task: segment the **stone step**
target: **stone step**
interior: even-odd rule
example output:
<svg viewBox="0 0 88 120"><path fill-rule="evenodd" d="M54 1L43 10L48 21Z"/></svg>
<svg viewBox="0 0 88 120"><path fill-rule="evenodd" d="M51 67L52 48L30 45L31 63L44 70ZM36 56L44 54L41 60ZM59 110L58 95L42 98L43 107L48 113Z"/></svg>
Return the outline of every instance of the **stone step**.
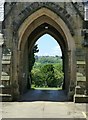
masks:
<svg viewBox="0 0 88 120"><path fill-rule="evenodd" d="M74 102L77 103L88 103L88 95L79 95L75 94L74 97Z"/></svg>
<svg viewBox="0 0 88 120"><path fill-rule="evenodd" d="M0 102L3 101L3 102L7 102L12 101L11 91L11 87L9 86L2 86L4 85L0 86Z"/></svg>
<svg viewBox="0 0 88 120"><path fill-rule="evenodd" d="M80 95L84 95L85 93L86 92L84 87L76 86L75 89L75 93Z"/></svg>
<svg viewBox="0 0 88 120"><path fill-rule="evenodd" d="M9 86L5 87L0 87L0 94L11 94L11 87Z"/></svg>
<svg viewBox="0 0 88 120"><path fill-rule="evenodd" d="M1 74L1 84L4 86L9 86L10 84L10 76L7 74L9 73L3 72Z"/></svg>
<svg viewBox="0 0 88 120"><path fill-rule="evenodd" d="M11 94L0 94L0 102L8 102L12 101L12 98Z"/></svg>
<svg viewBox="0 0 88 120"><path fill-rule="evenodd" d="M85 88L86 84L86 81L82 80L77 80L77 86L79 86Z"/></svg>

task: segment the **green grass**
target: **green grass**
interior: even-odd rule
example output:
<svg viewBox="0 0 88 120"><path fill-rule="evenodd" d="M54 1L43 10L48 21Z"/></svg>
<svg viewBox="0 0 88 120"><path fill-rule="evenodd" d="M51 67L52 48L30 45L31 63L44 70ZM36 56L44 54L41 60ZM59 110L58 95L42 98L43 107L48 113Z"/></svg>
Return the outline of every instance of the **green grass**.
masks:
<svg viewBox="0 0 88 120"><path fill-rule="evenodd" d="M58 88L54 87L35 87L33 84L31 88L37 90L62 90L62 87L56 87Z"/></svg>

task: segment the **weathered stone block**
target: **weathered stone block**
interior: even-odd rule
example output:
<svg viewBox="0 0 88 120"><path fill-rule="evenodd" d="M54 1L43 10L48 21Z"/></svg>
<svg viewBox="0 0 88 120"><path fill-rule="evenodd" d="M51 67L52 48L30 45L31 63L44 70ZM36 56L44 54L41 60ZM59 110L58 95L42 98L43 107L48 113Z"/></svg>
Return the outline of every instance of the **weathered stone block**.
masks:
<svg viewBox="0 0 88 120"><path fill-rule="evenodd" d="M9 2L5 3L5 9L4 14L5 12L5 18L3 24L4 28L3 28L5 39L6 46L7 48L11 48L12 54L10 54L11 56L5 55L7 56L4 56L8 50L4 50L5 54L3 56L2 67L3 65L3 71L8 73L8 75L3 75L2 77L2 81L7 82L7 81L11 82L11 85L14 86L13 88L15 92L13 92L13 98L18 93L20 87L20 90L23 94L23 89L26 88L28 72L28 61L29 61L27 57L29 53L26 51L31 51L34 44L36 39L42 35L43 35L41 31L45 31L45 29L42 29L41 25L46 23L49 25L49 29L47 29L48 33L50 33L57 38L58 43L60 43L63 52L63 56L64 60L63 61L63 65L65 73L64 79L66 84L65 87L68 92L69 96L73 97L75 89L76 79L77 81L77 86L80 86L80 88L76 88L76 93L79 94L83 94L85 86L85 52L84 54L85 49L81 47L80 40L84 38L83 37L80 32L83 26L83 9L84 7L82 3L76 3L76 4L71 2L67 3L51 2L35 2L29 3L31 2L24 3L26 2L8 3ZM76 74L76 67L77 68L77 72L78 72L82 75L76 77L75 72ZM26 49L25 50L26 43L31 43L27 45L30 47ZM79 100L78 96L75 96L75 101ZM85 98L80 97L80 101L84 100L85 102ZM69 85L72 84L75 86L73 88ZM24 72L25 74L24 79L23 76ZM3 101L5 97L6 96L3 96ZM23 57L25 53L26 57ZM40 12L37 10L41 10ZM28 38L25 37L28 36ZM11 81L8 80L11 79ZM71 82L74 81L74 83ZM5 91L2 92L5 93Z"/></svg>
<svg viewBox="0 0 88 120"><path fill-rule="evenodd" d="M80 94L81 95L85 94L85 88L79 87L81 86L76 86L75 91L76 94Z"/></svg>
<svg viewBox="0 0 88 120"><path fill-rule="evenodd" d="M5 87L0 87L0 93L3 94L11 94L11 87L9 86Z"/></svg>
<svg viewBox="0 0 88 120"><path fill-rule="evenodd" d="M9 94L0 94L0 102L3 102L1 101L6 102L8 101L8 102L12 101L12 96Z"/></svg>
<svg viewBox="0 0 88 120"><path fill-rule="evenodd" d="M88 95L74 95L74 102L77 103L88 103Z"/></svg>

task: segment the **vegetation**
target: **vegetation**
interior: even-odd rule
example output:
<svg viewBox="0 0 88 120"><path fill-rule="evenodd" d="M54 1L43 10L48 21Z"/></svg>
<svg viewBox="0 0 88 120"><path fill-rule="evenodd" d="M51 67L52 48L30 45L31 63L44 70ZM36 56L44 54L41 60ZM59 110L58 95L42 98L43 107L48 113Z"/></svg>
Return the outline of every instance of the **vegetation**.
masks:
<svg viewBox="0 0 88 120"><path fill-rule="evenodd" d="M62 70L62 61L60 57L58 56L35 56L35 52L36 53L39 51L37 45L35 45L33 49L29 55L29 75L31 78L32 86L37 87L41 87L39 88L43 87L44 88L53 87L53 88L62 86L63 82L63 78L64 76ZM29 78L28 79L28 83L27 85L29 85L26 87L30 88Z"/></svg>
<svg viewBox="0 0 88 120"><path fill-rule="evenodd" d="M30 73L35 62L35 55L33 55L39 51L37 46L36 44L33 48L33 49L29 55L29 71Z"/></svg>
<svg viewBox="0 0 88 120"><path fill-rule="evenodd" d="M35 61L35 52L36 54L39 50L38 49L37 43L36 46L35 44L32 50L29 55L29 75L28 79L27 80L27 88L30 89L31 85L30 86L30 81L29 77L30 77L31 79L31 71L34 65Z"/></svg>
<svg viewBox="0 0 88 120"><path fill-rule="evenodd" d="M31 72L32 79L32 83L34 87L60 87L63 83L63 75L64 77L62 70L62 61L60 57L58 56L53 57L55 56L35 56L35 63Z"/></svg>
<svg viewBox="0 0 88 120"><path fill-rule="evenodd" d="M35 62L43 64L48 64L46 63L50 64L49 63L51 64L60 62L61 64L61 57L57 56L53 57L55 56L35 56Z"/></svg>

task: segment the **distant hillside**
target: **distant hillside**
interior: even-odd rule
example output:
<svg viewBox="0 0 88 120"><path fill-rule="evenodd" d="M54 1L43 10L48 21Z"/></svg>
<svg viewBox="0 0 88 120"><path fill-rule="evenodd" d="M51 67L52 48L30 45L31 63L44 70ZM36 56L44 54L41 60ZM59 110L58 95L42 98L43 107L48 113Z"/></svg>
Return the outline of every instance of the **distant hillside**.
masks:
<svg viewBox="0 0 88 120"><path fill-rule="evenodd" d="M35 56L35 62L37 62L43 64L52 63L50 64L61 62L62 60L60 56Z"/></svg>

